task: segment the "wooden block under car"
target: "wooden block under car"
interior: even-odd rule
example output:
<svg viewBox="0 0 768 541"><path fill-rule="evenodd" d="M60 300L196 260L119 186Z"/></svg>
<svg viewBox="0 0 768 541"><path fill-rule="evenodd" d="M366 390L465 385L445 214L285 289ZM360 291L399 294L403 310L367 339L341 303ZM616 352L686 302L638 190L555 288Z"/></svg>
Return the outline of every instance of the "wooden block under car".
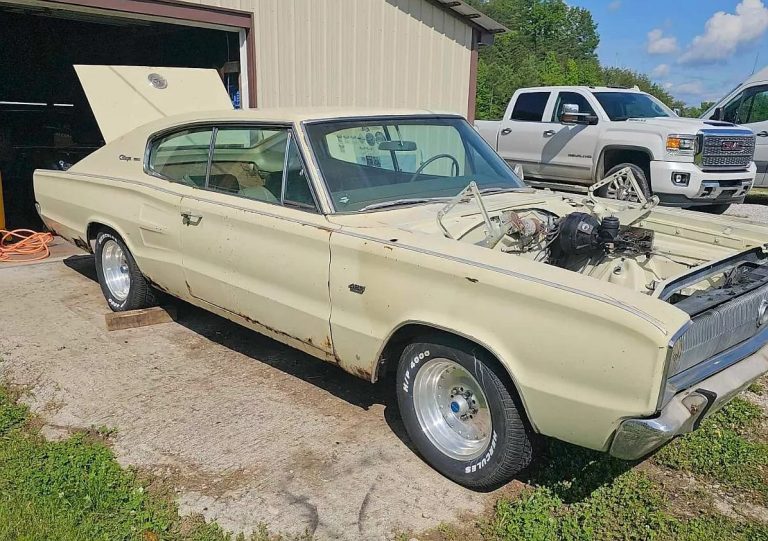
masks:
<svg viewBox="0 0 768 541"><path fill-rule="evenodd" d="M168 307L158 307L122 312L113 312L105 315L106 326L108 331L114 331L173 322L177 316L177 312L175 307L170 306Z"/></svg>

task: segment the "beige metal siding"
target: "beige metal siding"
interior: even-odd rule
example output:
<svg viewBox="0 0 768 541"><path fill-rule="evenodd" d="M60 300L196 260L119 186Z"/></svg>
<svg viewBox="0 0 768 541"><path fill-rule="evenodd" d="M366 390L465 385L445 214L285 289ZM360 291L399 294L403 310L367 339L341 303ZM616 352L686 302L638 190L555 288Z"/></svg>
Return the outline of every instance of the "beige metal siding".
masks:
<svg viewBox="0 0 768 541"><path fill-rule="evenodd" d="M470 73L472 28L463 21L425 0L189 0L194 3L254 12L258 106L264 107L319 106L414 107L467 114Z"/></svg>

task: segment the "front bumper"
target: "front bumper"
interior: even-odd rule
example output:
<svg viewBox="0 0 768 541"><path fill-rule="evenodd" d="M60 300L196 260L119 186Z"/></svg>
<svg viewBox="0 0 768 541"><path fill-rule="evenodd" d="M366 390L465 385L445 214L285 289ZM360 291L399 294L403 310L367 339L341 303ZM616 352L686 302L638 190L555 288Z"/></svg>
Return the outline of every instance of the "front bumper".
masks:
<svg viewBox="0 0 768 541"><path fill-rule="evenodd" d="M652 190L654 194L659 196L662 203L666 205L687 207L691 206L736 203L742 202L748 191L752 187L756 174L756 167L753 161L746 171L704 171L695 164L687 162L652 161L650 165ZM685 173L689 175L689 182L687 186L678 186L672 183L672 177L673 173Z"/></svg>
<svg viewBox="0 0 768 541"><path fill-rule="evenodd" d="M636 460L642 458L668 442L675 437L695 430L705 418L718 410L746 388L759 377L768 372L768 344L753 354L718 373L675 395L656 417L651 418L627 419L622 422L616 432L610 450L610 454L623 460Z"/></svg>

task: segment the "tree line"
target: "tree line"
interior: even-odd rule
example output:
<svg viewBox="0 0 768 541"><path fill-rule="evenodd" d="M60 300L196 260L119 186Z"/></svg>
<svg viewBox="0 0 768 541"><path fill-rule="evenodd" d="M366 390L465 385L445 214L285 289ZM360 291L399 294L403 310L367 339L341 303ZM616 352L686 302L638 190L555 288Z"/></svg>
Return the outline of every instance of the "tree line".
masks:
<svg viewBox="0 0 768 541"><path fill-rule="evenodd" d="M596 24L589 9L570 6L563 0L466 0L472 5L511 30L498 36L493 46L482 48L479 56L476 113L478 119L496 119L501 118L511 97L516 90L523 87L560 85L635 86L653 95L673 109L678 109L683 116L697 117L713 104L705 102L698 107L688 107L681 101L674 98L668 91L644 74L626 68L601 66L596 51L600 40Z"/></svg>

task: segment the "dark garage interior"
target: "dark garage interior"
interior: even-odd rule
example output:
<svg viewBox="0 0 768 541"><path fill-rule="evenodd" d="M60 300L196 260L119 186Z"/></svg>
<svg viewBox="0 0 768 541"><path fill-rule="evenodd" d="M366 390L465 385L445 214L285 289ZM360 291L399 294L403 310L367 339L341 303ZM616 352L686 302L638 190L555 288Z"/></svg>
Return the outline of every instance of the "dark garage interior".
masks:
<svg viewBox="0 0 768 541"><path fill-rule="evenodd" d="M4 201L6 229L25 228L40 230L43 226L34 207L32 172L39 168L65 169L104 144L103 140L73 67L77 64L134 65L177 67L215 68L219 71L235 105L239 104L239 34L235 32L72 11L5 4L0 2L0 151L0 171Z"/></svg>

